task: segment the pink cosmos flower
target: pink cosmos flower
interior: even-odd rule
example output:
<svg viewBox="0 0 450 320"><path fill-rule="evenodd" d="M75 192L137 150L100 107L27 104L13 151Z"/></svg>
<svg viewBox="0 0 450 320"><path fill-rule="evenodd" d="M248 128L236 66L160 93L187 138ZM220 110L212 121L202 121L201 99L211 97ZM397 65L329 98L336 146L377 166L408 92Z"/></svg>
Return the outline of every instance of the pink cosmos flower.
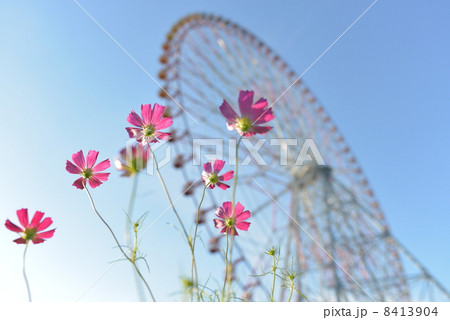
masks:
<svg viewBox="0 0 450 320"><path fill-rule="evenodd" d="M216 184L220 188L224 190L231 187L228 185L221 182L223 181L227 181L233 178L234 171L229 171L223 174L224 175L219 175L219 173L223 168L226 162L222 160L215 160L214 164L212 169L211 162L208 162L203 165L204 170L202 173L202 180L210 189L214 189Z"/></svg>
<svg viewBox="0 0 450 320"><path fill-rule="evenodd" d="M134 138L143 144L155 143L160 142L157 140L166 140L170 137L171 133L158 131L169 127L173 124L172 118L163 116L164 114L165 107L155 103L153 110L150 104L141 105L141 109L142 119L133 109L127 118L127 121L135 127L127 127L126 129L130 138Z"/></svg>
<svg viewBox="0 0 450 320"><path fill-rule="evenodd" d="M234 209L234 214L232 211L232 202L224 202L221 207L218 208L215 213L219 219L214 219L214 223L216 228L221 229L221 233L229 234L233 236L235 235L237 236L239 235L236 228L242 230L247 231L251 223L243 221L251 217L250 211L244 211L244 206L237 202Z"/></svg>
<svg viewBox="0 0 450 320"><path fill-rule="evenodd" d="M220 107L220 111L226 119L227 126L229 130L236 130L241 136L248 137L257 134L265 134L273 127L261 125L275 118L272 112L272 108L266 108L268 105L267 100L263 98L259 99L254 105L253 102L254 91L240 91L238 101L241 117L236 113L225 99Z"/></svg>
<svg viewBox="0 0 450 320"><path fill-rule="evenodd" d="M84 185L86 185L86 180L88 180L90 187L95 188L103 183L101 181L107 181L110 173L101 173L100 171L105 170L111 166L109 159L103 161L95 165L99 152L90 149L87 156L85 160L84 153L80 150L80 151L72 155L73 163L67 159L66 165L66 169L69 173L74 174L78 174L82 176L74 182L72 185L79 189L84 189Z"/></svg>
<svg viewBox="0 0 450 320"><path fill-rule="evenodd" d="M5 223L6 228L14 232L22 234L20 238L12 240L18 244L27 244L31 240L35 244L41 243L50 238L54 236L55 229L47 231L43 231L47 228L53 223L52 219L48 217L42 220L44 213L39 211L36 211L30 223L28 217L28 209L21 209L17 210L17 214L19 221L23 228L18 226L13 223L8 219Z"/></svg>
<svg viewBox="0 0 450 320"><path fill-rule="evenodd" d="M135 144L130 147L124 148L120 151L120 159L116 158L114 162L116 169L123 172L121 176L125 177L134 176L142 170L146 168L149 157L149 146L147 145L143 146L142 144Z"/></svg>

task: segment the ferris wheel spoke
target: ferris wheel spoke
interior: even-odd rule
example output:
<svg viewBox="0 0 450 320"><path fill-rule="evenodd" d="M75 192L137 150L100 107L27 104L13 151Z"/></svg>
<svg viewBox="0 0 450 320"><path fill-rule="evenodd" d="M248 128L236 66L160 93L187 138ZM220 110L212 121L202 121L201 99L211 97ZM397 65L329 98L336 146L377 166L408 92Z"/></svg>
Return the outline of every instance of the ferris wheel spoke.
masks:
<svg viewBox="0 0 450 320"><path fill-rule="evenodd" d="M188 47L195 55L197 55L203 59L203 60L213 73L224 83L228 83L232 80L226 77L216 66L205 54L198 49L198 46L193 45Z"/></svg>
<svg viewBox="0 0 450 320"><path fill-rule="evenodd" d="M231 65L230 57L229 54L226 60L217 49L217 45L223 52L224 48L220 44L221 37L218 33L216 28L211 24L209 24L210 29L213 34L212 37L209 37L205 34L204 29L199 30L198 33L203 39L205 44L207 44L210 50L212 49L213 52L223 68L227 70L228 74L232 74L234 69L236 70L235 66ZM239 81L244 82L244 79L238 76ZM210 39L214 37L214 40Z"/></svg>
<svg viewBox="0 0 450 320"><path fill-rule="evenodd" d="M250 52L250 46L241 46L239 47L233 37L231 37L232 41L230 41L234 49L241 52L243 53L242 48L243 48L247 55L247 60L251 62L244 65L247 66L252 66L251 70L252 74L248 73L247 75L253 82L251 86L254 90L261 93L264 92L270 92L270 96L275 96L278 92L274 92L275 88L272 84L277 80L273 78L272 71L268 69L265 63L260 64L256 65L254 61L264 61L260 53L256 51ZM263 79L263 86L261 86L261 83L256 83L254 79Z"/></svg>
<svg viewBox="0 0 450 320"><path fill-rule="evenodd" d="M185 76L180 76L181 81L182 79L182 84L187 86L194 92L202 96L203 99L207 99L207 98L201 90L200 91L201 86L194 86L191 81L188 80L183 77ZM203 78L203 82L210 86L211 86L212 90L217 93L217 96L226 96L224 92L220 89L215 86L208 78ZM191 70L193 70L189 67L184 66L182 69L187 71Z"/></svg>
<svg viewBox="0 0 450 320"><path fill-rule="evenodd" d="M376 278L375 271L376 270L380 271L381 275L386 276L390 274L397 274L398 272L392 268L396 265L392 261L386 261L384 264L382 259L372 259L372 255L368 255L369 251L375 254L379 252L378 258L385 256L382 254L383 250L380 251L378 247L364 248L362 244L379 243L374 240L383 237L383 234L374 234L370 235L366 232L363 234L355 235L355 237L363 237L365 241L354 241L355 245L359 248L359 256L362 257L360 266L365 268L365 270L369 273L370 277L374 279ZM384 296L382 295L386 288L381 289L380 287L376 287L378 285L375 283L376 292L382 293L379 297L381 301L385 300ZM343 221L348 223L348 219L341 219ZM356 234L355 230L351 230L353 234ZM369 264L367 261L367 259L371 260ZM361 224L362 220L358 222ZM387 258L390 259L389 255Z"/></svg>
<svg viewBox="0 0 450 320"><path fill-rule="evenodd" d="M251 79L247 71L247 66L239 64L238 61L243 59L235 59L236 56L231 55L226 45L223 41L218 31L215 27L212 27L211 30L215 39L216 39L216 44L219 46L226 56L227 60L225 60L223 56L216 51L216 57L218 57L223 66L227 66L229 73L234 73L233 70L242 70L246 73L246 77L241 77L240 73L234 74L237 78L244 87L250 85L248 79Z"/></svg>
<svg viewBox="0 0 450 320"><path fill-rule="evenodd" d="M370 222L380 230L384 230L386 225L385 225L384 221L381 220L376 217L374 217L372 211L370 210L355 199L354 193L352 192L344 185L338 180L333 178L333 182L343 190L349 197L351 202L358 208L359 208L361 213L368 217Z"/></svg>
<svg viewBox="0 0 450 320"><path fill-rule="evenodd" d="M363 278L365 273L366 273L372 277L376 276L372 269L372 266L378 269L377 265L374 261L370 264L367 263L366 259L362 259L361 264L359 264L357 268L353 267L354 264L344 263L355 256L363 257L369 254L361 241L356 241L352 242L352 240L348 235L349 233L353 235L353 240L361 240L355 237L362 237L368 242L372 236L363 235L357 233L353 226L348 223L348 217L340 217L342 218L332 224L338 229L336 231L341 238L342 246L337 241L338 252L339 260L343 261L343 265L352 276L359 281ZM352 286L353 282L346 276L347 283ZM347 230L340 228L346 224ZM338 209L334 212L345 212ZM380 300L384 300L382 296ZM377 292L381 292L378 289Z"/></svg>

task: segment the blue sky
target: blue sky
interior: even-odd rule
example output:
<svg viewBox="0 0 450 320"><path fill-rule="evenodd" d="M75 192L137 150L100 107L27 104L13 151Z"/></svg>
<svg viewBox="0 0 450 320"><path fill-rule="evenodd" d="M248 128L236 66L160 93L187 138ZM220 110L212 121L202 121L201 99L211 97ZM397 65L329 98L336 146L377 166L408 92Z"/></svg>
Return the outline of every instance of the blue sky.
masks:
<svg viewBox="0 0 450 320"><path fill-rule="evenodd" d="M64 171L65 162L76 150L100 149L100 159L113 158L126 140L126 117L131 108L159 101L157 85L141 70L71 1L40 1L1 2L0 7L0 137L2 180L0 187L0 219L15 218L15 211L22 207L45 212L54 219L57 230L54 238L44 244L30 248L28 262L30 280L36 301L73 301L83 294L118 255L108 234L91 211L85 194L71 186L74 178ZM379 1L303 78L331 115L359 160L381 204L394 235L449 289L450 283L448 272L450 235L449 173L446 164L448 158L450 82L450 45L446 32L450 27L450 4L445 1ZM184 15L200 11L219 14L236 22L256 34L277 52L300 74L370 5L371 1L226 1L164 1L79 1L153 76L161 69L157 59L162 52L161 46L170 27ZM169 224L174 221L167 215L146 237L145 249L153 260L151 281L162 299L177 299L169 294L178 290L178 276L189 256L178 255L168 258L164 253L177 252L182 240ZM0 262L0 299L24 300L26 296L20 269L22 248L13 243L14 235L5 229L0 232L2 258ZM131 270L124 263L115 266L83 296L83 300L132 301L136 299ZM115 230L123 230L123 211L127 205L130 182L113 171L110 181L94 192L95 201ZM175 191L183 180L179 173L167 168L168 184ZM142 197L158 193L149 176L142 179ZM167 205L153 200L150 212L161 212ZM142 212L150 208L142 203L136 208Z"/></svg>

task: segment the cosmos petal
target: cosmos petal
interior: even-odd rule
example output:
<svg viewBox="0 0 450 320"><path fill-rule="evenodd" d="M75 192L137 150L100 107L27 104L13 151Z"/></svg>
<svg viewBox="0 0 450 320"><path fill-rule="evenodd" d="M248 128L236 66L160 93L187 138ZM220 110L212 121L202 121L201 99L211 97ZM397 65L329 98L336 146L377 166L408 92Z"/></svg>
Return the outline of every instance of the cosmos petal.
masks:
<svg viewBox="0 0 450 320"><path fill-rule="evenodd" d="M252 111L250 117L250 118L254 124L260 124L265 123L272 120L274 117L272 108L268 108L270 109L252 109Z"/></svg>
<svg viewBox="0 0 450 320"><path fill-rule="evenodd" d="M84 155L82 150L80 150L80 151L72 155L72 159L73 161L79 168L84 169L86 168L85 164L85 160Z"/></svg>
<svg viewBox="0 0 450 320"><path fill-rule="evenodd" d="M219 108L222 114L227 120L229 122L235 122L238 117L237 113L235 112L226 100L223 100L223 102L221 106Z"/></svg>
<svg viewBox="0 0 450 320"><path fill-rule="evenodd" d="M151 123L153 124L157 124L159 120L160 120L164 113L165 107L160 105L156 103L155 102L154 107L152 113L151 119Z"/></svg>
<svg viewBox="0 0 450 320"><path fill-rule="evenodd" d="M225 161L221 160L215 160L213 168L214 169L214 173L217 174L222 170L225 164Z"/></svg>
<svg viewBox="0 0 450 320"><path fill-rule="evenodd" d="M22 238L17 238L19 239L12 240L18 244L25 244L26 242L26 240Z"/></svg>
<svg viewBox="0 0 450 320"><path fill-rule="evenodd" d="M80 174L82 173L82 169L72 163L71 161L67 160L66 165L66 171L67 171L72 174Z"/></svg>
<svg viewBox="0 0 450 320"><path fill-rule="evenodd" d="M47 239L53 237L54 233L55 233L55 229L47 231L44 232L41 232L36 234L36 237L39 238Z"/></svg>
<svg viewBox="0 0 450 320"><path fill-rule="evenodd" d="M227 218L231 218L232 216L232 211L231 213L232 207L232 202L228 201L226 203L225 201L222 205L224 213L224 217Z"/></svg>
<svg viewBox="0 0 450 320"><path fill-rule="evenodd" d="M49 227L53 222L53 221L50 217L46 217L38 226L36 230L39 232L40 231L42 231Z"/></svg>
<svg viewBox="0 0 450 320"><path fill-rule="evenodd" d="M203 166L204 171L208 174L211 174L212 173L212 169L211 162L207 161L209 162L204 163Z"/></svg>
<svg viewBox="0 0 450 320"><path fill-rule="evenodd" d="M94 176L92 176L88 179L89 185L93 188L95 188L101 185L102 183L101 181Z"/></svg>
<svg viewBox="0 0 450 320"><path fill-rule="evenodd" d="M249 227L251 223L242 221L236 223L235 227L239 229L239 230L248 231Z"/></svg>
<svg viewBox="0 0 450 320"><path fill-rule="evenodd" d="M254 94L253 91L240 91L238 101L239 107L241 112L241 116L250 115L252 109L253 97Z"/></svg>
<svg viewBox="0 0 450 320"><path fill-rule="evenodd" d="M220 207L215 211L215 214L218 218L222 219L226 219L227 217L226 213L223 208L224 207Z"/></svg>
<svg viewBox="0 0 450 320"><path fill-rule="evenodd" d="M230 170L219 177L219 180L223 181L227 181L233 178L234 172L233 170Z"/></svg>
<svg viewBox="0 0 450 320"><path fill-rule="evenodd" d="M171 133L157 131L155 136L157 136L155 137L161 140L165 140L169 139L169 138L171 135ZM154 140L154 142L159 142L156 140Z"/></svg>
<svg viewBox="0 0 450 320"><path fill-rule="evenodd" d="M43 243L45 240L41 238L37 237L36 237L32 239L33 244L36 244Z"/></svg>
<svg viewBox="0 0 450 320"><path fill-rule="evenodd" d="M145 105L141 105L141 113L144 124L145 125L151 124L152 122L152 113L151 104L143 104Z"/></svg>
<svg viewBox="0 0 450 320"><path fill-rule="evenodd" d="M138 127L143 127L144 125L144 124L140 116L133 110L132 109L129 115L128 114L127 120L130 124L135 126Z"/></svg>
<svg viewBox="0 0 450 320"><path fill-rule="evenodd" d="M5 223L5 227L11 231L16 232L23 232L24 230L13 223L8 219Z"/></svg>
<svg viewBox="0 0 450 320"><path fill-rule="evenodd" d="M268 105L268 103L266 99L262 98L260 98L254 105L253 103L252 109L262 109L267 107Z"/></svg>
<svg viewBox="0 0 450 320"><path fill-rule="evenodd" d="M25 228L27 228L29 224L28 213L28 209L21 209L16 211L17 215L17 216L21 225Z"/></svg>
<svg viewBox="0 0 450 320"><path fill-rule="evenodd" d="M234 217L238 217L243 212L244 208L244 206L239 202L238 201L235 205L234 212Z"/></svg>
<svg viewBox="0 0 450 320"><path fill-rule="evenodd" d="M87 168L92 168L97 160L97 159L99 152L94 150L89 150L86 159L87 164Z"/></svg>
<svg viewBox="0 0 450 320"><path fill-rule="evenodd" d="M269 126L254 126L252 129L254 133L260 134L264 134L271 130L273 128Z"/></svg>
<svg viewBox="0 0 450 320"><path fill-rule="evenodd" d="M229 188L230 188L230 186L226 184L219 182L216 183L217 187L222 188L220 189L225 190Z"/></svg>
<svg viewBox="0 0 450 320"><path fill-rule="evenodd" d="M256 135L256 132L248 131L248 132L244 134L240 133L242 135L246 138Z"/></svg>
<svg viewBox="0 0 450 320"><path fill-rule="evenodd" d="M95 173L108 169L111 165L109 159L105 159L107 160L102 161L92 168L93 172Z"/></svg>
<svg viewBox="0 0 450 320"><path fill-rule="evenodd" d="M236 215L236 221L242 221L247 219L251 217L251 214L249 210L247 210L242 212L238 215Z"/></svg>
<svg viewBox="0 0 450 320"><path fill-rule="evenodd" d="M83 182L84 178L82 177L74 181L74 183L72 185L79 189L84 189Z"/></svg>
<svg viewBox="0 0 450 320"><path fill-rule="evenodd" d="M37 228L41 221L43 216L44 216L44 213L40 211L36 211L29 225L29 228Z"/></svg>
<svg viewBox="0 0 450 320"><path fill-rule="evenodd" d="M219 229L224 227L225 225L225 224L224 220L219 219L215 219L213 220L214 222L215 227Z"/></svg>
<svg viewBox="0 0 450 320"><path fill-rule="evenodd" d="M128 133L130 138L136 138L139 142L138 137L138 136L142 137L142 129L140 128L131 127L127 127L125 128Z"/></svg>
<svg viewBox="0 0 450 320"><path fill-rule="evenodd" d="M110 174L111 173L96 173L92 176L101 181L107 181Z"/></svg>
<svg viewBox="0 0 450 320"><path fill-rule="evenodd" d="M170 118L166 117L168 118L163 118L156 123L155 125L155 129L157 130L161 130L165 129L169 127L173 124L173 122L172 118Z"/></svg>

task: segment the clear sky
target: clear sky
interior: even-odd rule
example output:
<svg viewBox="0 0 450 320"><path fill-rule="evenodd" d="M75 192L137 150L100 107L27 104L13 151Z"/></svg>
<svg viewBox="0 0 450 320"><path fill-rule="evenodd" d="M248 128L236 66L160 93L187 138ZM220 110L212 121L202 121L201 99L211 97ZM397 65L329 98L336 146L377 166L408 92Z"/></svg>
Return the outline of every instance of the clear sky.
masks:
<svg viewBox="0 0 450 320"><path fill-rule="evenodd" d="M0 5L0 166L3 170L0 187L0 220L15 219L15 211L23 207L43 211L53 218L57 230L54 238L43 244L30 247L28 259L29 276L35 301L75 301L87 290L82 301L132 301L137 300L131 271L126 263L116 264L94 286L90 286L118 255L107 232L91 211L85 194L71 186L75 177L65 172L65 161L76 151L94 149L101 151L99 159L113 158L126 141L126 117L131 108L137 109L143 103L160 102L157 85L70 0L26 1L2 1ZM449 289L450 239L449 160L450 44L448 38L450 7L448 1L403 0L395 1L379 0L367 14L303 77L336 122L368 176L395 236ZM348 0L336 1L80 1L78 1L155 77L160 68L158 60L166 33L177 20L185 15L199 11L218 14L234 21L257 35L274 48L300 75L373 1ZM143 248L151 262L151 278L157 296L164 300L178 299L179 276L189 255L177 254L182 243L176 231L170 224L175 222L167 215L146 236ZM14 235L3 227L0 231L0 300L26 300L26 293L20 268L23 248L12 242ZM116 231L121 232L124 222L123 211L127 205L130 183L113 170L110 181L94 191L94 197L100 209ZM166 208L151 177L144 177L140 196L151 201L150 213L158 213ZM184 180L170 168L164 169L169 185L177 193ZM150 207L139 204L137 210L143 212Z"/></svg>

